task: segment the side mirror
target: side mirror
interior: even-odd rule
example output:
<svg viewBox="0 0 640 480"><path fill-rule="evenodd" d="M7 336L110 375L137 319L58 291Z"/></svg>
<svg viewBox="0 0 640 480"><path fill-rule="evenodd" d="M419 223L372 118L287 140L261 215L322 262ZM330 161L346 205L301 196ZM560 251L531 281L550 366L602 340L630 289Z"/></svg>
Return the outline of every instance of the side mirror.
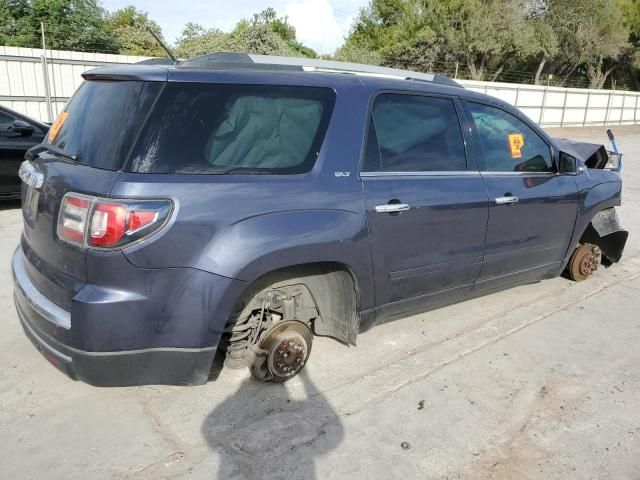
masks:
<svg viewBox="0 0 640 480"><path fill-rule="evenodd" d="M33 126L26 122L22 120L14 120L10 125L9 129L10 131L24 136L28 136L32 134L35 130Z"/></svg>
<svg viewBox="0 0 640 480"><path fill-rule="evenodd" d="M576 175L582 171L582 167L579 165L579 161L574 157L564 152L560 152L559 157L559 162L558 169L561 174Z"/></svg>

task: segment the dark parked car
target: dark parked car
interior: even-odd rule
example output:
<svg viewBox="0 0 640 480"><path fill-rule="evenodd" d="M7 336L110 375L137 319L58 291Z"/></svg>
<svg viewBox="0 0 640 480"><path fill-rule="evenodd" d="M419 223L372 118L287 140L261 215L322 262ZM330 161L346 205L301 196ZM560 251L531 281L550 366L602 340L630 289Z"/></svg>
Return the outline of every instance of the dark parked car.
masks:
<svg viewBox="0 0 640 480"><path fill-rule="evenodd" d="M97 385L168 384L201 384L208 380L216 352L226 355L227 366L248 365L256 378L281 382L301 371L310 354L313 334L327 336L355 345L357 335L379 322L513 286L558 276L566 269L575 280L587 278L600 264L619 261L628 234L618 225L614 207L621 204L621 176L616 170L586 167L584 160L561 150L556 142L515 108L496 99L466 90L443 76L315 61L297 67L289 58L247 57L230 64L209 56L173 66L120 66L93 70L52 127L46 141L29 152L22 168L24 233L13 259L16 307L27 335L48 360L73 378Z"/></svg>
<svg viewBox="0 0 640 480"><path fill-rule="evenodd" d="M0 199L9 199L20 198L21 188L21 183L18 172L27 150L42 142L50 126L27 117L0 105Z"/></svg>

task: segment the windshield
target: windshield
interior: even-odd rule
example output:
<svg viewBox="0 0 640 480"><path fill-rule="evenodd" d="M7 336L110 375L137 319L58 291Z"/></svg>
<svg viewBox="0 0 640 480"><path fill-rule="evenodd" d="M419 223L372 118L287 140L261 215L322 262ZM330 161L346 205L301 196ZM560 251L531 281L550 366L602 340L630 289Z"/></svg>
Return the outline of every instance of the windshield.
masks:
<svg viewBox="0 0 640 480"><path fill-rule="evenodd" d="M91 166L111 170L118 170L122 168L137 134L145 119L146 115L162 87L162 83L124 81L115 82L84 82L51 128L46 140L66 154L77 157L77 162Z"/></svg>

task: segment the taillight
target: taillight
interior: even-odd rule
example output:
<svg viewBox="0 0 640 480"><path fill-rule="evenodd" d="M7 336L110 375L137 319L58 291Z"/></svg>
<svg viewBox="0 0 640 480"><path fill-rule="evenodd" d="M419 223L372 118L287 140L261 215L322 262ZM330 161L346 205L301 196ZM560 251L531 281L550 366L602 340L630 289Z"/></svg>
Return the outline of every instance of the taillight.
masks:
<svg viewBox="0 0 640 480"><path fill-rule="evenodd" d="M67 195L63 198L58 226L58 235L63 238L73 243L83 243L86 223L91 203L90 198L84 197Z"/></svg>
<svg viewBox="0 0 640 480"><path fill-rule="evenodd" d="M67 193L63 198L59 214L57 231L59 238L69 243L86 247L109 248L121 247L142 239L154 233L164 225L169 217L173 208L173 203L169 200L113 200L73 193Z"/></svg>

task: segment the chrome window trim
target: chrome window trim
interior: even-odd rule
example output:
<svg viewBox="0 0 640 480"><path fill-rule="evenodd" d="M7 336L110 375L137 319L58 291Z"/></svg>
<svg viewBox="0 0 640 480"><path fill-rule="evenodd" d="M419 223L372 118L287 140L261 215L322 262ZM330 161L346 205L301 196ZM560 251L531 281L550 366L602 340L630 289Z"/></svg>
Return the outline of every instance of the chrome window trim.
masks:
<svg viewBox="0 0 640 480"><path fill-rule="evenodd" d="M502 172L498 171L483 171L480 173L484 176L554 176L560 174L557 172L546 172L526 171L522 172L516 171L506 171Z"/></svg>
<svg viewBox="0 0 640 480"><path fill-rule="evenodd" d="M369 172L361 170L364 164L368 139L368 135L370 123L373 119L375 129L375 120L373 117L373 108L378 97L387 94L392 95L422 97L447 99L451 102L454 108L459 125L461 138L463 142L466 168L472 168L476 165L470 165L470 154L464 130L466 118L463 117L464 111L458 103L461 97L455 94L417 90L391 89L387 88L375 91L370 97L367 110L367 115L359 159L358 164L358 168L360 176L366 173L378 173L376 172ZM397 173L413 176L420 174L428 174L433 172L399 172ZM455 173L464 173L467 171L457 171ZM369 177L375 175L365 175ZM444 172L436 172L440 174ZM445 176L449 172L445 172ZM474 164L476 163L474 158Z"/></svg>
<svg viewBox="0 0 640 480"><path fill-rule="evenodd" d="M468 170L466 171L420 171L408 172L382 171L364 172L360 172L360 177L428 177L451 176L475 176L480 175L480 171L474 171Z"/></svg>

